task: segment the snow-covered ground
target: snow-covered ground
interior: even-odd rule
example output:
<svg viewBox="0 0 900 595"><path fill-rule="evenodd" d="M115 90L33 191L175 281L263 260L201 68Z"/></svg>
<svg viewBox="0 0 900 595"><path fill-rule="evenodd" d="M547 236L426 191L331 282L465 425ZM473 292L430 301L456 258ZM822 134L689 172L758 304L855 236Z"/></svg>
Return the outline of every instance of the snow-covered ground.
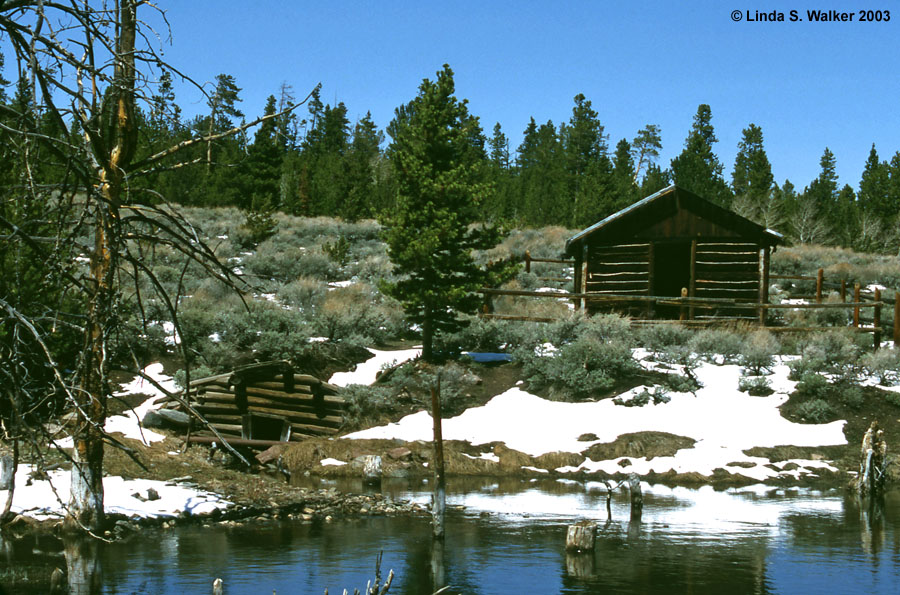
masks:
<svg viewBox="0 0 900 595"><path fill-rule="evenodd" d="M118 476L108 476L103 479L104 489L104 504L106 512L141 518L175 516L185 511L191 514L207 514L218 508L223 509L231 504L218 495L170 482L141 479L124 479ZM28 479L33 469L30 465L20 465L16 477L16 483L12 511L41 520L63 518L70 494L69 472L60 470L50 472L47 479ZM8 492L0 489L0 510L5 505ZM147 498L149 489L154 489L160 498L153 500Z"/></svg>
<svg viewBox="0 0 900 595"><path fill-rule="evenodd" d="M673 456L652 459L625 457L604 461L587 460L578 467L558 468L563 473L579 470L646 474L651 471L695 472L708 476L718 467L759 481L782 474L814 473L819 468L836 469L823 460L796 460L800 468L792 471L779 471L766 467L768 459L748 456L742 451L756 446L767 447L782 445L807 446L846 445L843 433L844 421L818 425L792 423L781 416L778 407L786 402L795 385L788 377L789 369L783 360L769 378L775 393L767 397L753 397L737 390L742 370L736 365L719 366L703 363L695 372L702 386L696 393L669 393L671 400L667 403L637 407L618 406L609 398L595 402L569 403L548 401L516 387L496 396L483 406L469 409L460 415L443 421L444 439L464 440L477 445L501 440L509 447L534 456L556 451L582 452L593 444L614 441L620 434L650 431L665 432L697 440L695 447L680 450ZM349 438L377 438L428 441L432 436L432 421L428 412L422 411L405 417L398 422L354 433ZM579 435L594 433L599 438L592 442L578 441ZM638 387L621 395L626 400L646 387ZM736 466L731 463L752 464L748 467ZM656 367L653 363L643 362L646 367Z"/></svg>
<svg viewBox="0 0 900 595"><path fill-rule="evenodd" d="M353 371L335 373L329 380L330 384L342 387L354 384L370 385L375 381L377 373L385 367L402 363L419 356L422 350L420 346L412 349L389 351L384 351L368 349L374 356L364 362L357 365Z"/></svg>

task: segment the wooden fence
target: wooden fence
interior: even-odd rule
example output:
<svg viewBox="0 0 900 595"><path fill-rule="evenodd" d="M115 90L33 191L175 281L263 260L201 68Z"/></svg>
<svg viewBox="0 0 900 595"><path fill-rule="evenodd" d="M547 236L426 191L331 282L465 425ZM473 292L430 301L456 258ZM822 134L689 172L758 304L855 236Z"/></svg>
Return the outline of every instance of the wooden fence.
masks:
<svg viewBox="0 0 900 595"><path fill-rule="evenodd" d="M491 313L489 305L491 296L506 296L540 298L571 299L577 304L582 301L601 302L611 305L642 305L649 309L656 305L680 307L680 316L678 321L647 320L635 319L636 324L678 323L690 326L699 326L719 323L725 320L733 322L741 317L729 316L718 319L714 317L699 320L695 318L695 311L704 309L718 311L729 310L756 311L757 317L744 319L748 322L752 321L773 332L806 332L832 330L837 327L814 327L772 326L767 324L767 312L774 310L810 310L837 309L852 310L852 329L873 334L873 345L877 349L886 330L891 331L895 345L900 345L900 291L894 291L893 301L882 300L881 289L876 287L871 293L862 289L858 282L851 287L845 279L835 282L826 282L824 270L820 268L815 276L793 275L769 275L770 281L806 281L815 283L815 292L811 295L792 295L791 299L815 300L813 303L786 304L761 303L728 298L708 298L688 297L688 288L683 288L681 297L596 293L547 292L485 288L481 290L486 302L484 317L508 320L527 320L537 322L550 322L556 319ZM525 271L530 273L535 262L570 265L574 264L574 260L535 258L525 251ZM882 312L884 307L893 305L893 329L882 327ZM825 289L834 289L839 292L840 302L826 302ZM565 282L572 280L566 277L542 277L541 280ZM861 312L872 309L872 318L863 320ZM852 288L852 301L846 300Z"/></svg>

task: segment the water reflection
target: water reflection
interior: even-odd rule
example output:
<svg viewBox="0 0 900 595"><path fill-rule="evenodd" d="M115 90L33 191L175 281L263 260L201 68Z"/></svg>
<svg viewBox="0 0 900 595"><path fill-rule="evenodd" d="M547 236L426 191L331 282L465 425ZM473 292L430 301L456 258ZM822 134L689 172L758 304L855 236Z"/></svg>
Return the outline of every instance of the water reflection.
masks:
<svg viewBox="0 0 900 595"><path fill-rule="evenodd" d="M67 563L70 581L82 576L83 594L98 586L87 575L102 576L102 593L209 593L213 578L223 577L228 595L268 593L317 593L364 587L373 574L376 556L383 550L382 571L395 570L391 594L420 595L450 584L449 592L488 595L523 592L580 594L614 592L667 593L766 593L835 592L895 593L900 574L900 493L889 493L881 506L840 493L810 494L776 489L718 492L709 488L694 490L655 487L645 490L642 519L630 520L628 492L614 494L612 521L607 520L605 487L560 482L475 481L449 483L446 542L432 542L430 517L373 517L323 523L282 523L208 528L192 527L144 534L122 545L66 544L65 556L79 555L78 564ZM567 524L592 517L600 525L593 554L567 554L564 549ZM387 482L380 489L397 497L428 499L429 487ZM32 548L21 542L2 542L2 563L10 566L28 558Z"/></svg>

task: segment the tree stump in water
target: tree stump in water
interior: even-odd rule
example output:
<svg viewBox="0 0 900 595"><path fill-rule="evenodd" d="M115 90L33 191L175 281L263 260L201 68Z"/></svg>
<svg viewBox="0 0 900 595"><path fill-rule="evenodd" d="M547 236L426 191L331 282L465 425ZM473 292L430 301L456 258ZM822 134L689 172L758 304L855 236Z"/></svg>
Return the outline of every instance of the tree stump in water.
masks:
<svg viewBox="0 0 900 595"><path fill-rule="evenodd" d="M594 548L597 524L591 521L581 521L568 527L566 541L566 551L593 551Z"/></svg>
<svg viewBox="0 0 900 595"><path fill-rule="evenodd" d="M367 484L380 484L382 477L382 460L380 456L374 455L366 455L363 462L363 467L364 479Z"/></svg>
<svg viewBox="0 0 900 595"><path fill-rule="evenodd" d="M861 448L861 457L860 470L857 480L857 489L860 496L875 495L882 490L884 480L886 449L886 443L883 437L883 431L879 427L877 421L873 421L863 437Z"/></svg>
<svg viewBox="0 0 900 595"><path fill-rule="evenodd" d="M566 552L566 570L568 575L575 578L589 578L595 574L595 562L593 552L583 553L578 553Z"/></svg>
<svg viewBox="0 0 900 595"><path fill-rule="evenodd" d="M628 478L631 497L631 520L640 520L642 514L643 500L640 479L637 474L632 473Z"/></svg>

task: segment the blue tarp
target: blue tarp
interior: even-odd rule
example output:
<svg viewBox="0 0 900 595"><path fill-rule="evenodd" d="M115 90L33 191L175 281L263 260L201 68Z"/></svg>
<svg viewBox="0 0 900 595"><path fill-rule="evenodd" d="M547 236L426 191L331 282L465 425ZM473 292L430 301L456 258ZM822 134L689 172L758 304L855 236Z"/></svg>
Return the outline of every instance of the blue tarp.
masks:
<svg viewBox="0 0 900 595"><path fill-rule="evenodd" d="M462 355L470 358L477 363L484 363L507 362L512 361L512 355L504 353L471 352L462 352Z"/></svg>

